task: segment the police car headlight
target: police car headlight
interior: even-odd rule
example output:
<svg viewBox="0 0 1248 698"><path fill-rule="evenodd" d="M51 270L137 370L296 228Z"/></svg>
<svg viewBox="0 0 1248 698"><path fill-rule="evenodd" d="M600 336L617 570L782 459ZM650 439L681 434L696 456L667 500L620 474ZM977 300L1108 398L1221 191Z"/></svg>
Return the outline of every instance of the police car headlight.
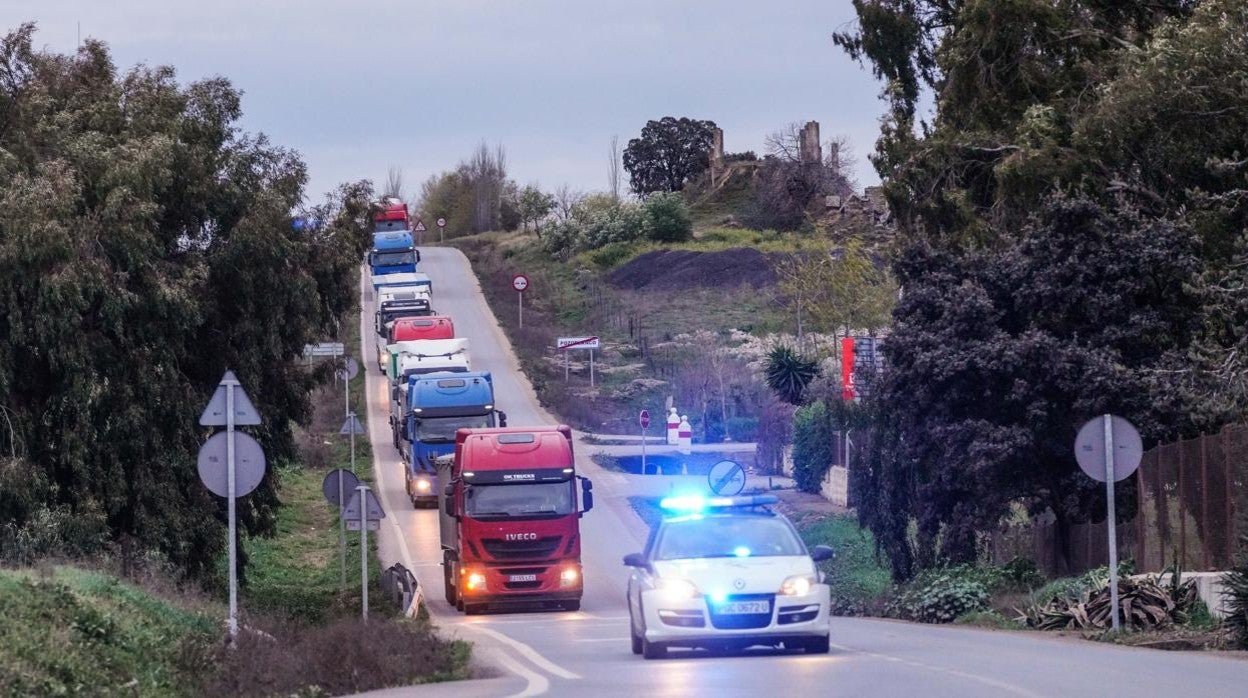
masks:
<svg viewBox="0 0 1248 698"><path fill-rule="evenodd" d="M682 578L659 578L656 588L664 594L667 598L675 600L681 600L695 598L700 595L698 588L689 580Z"/></svg>
<svg viewBox="0 0 1248 698"><path fill-rule="evenodd" d="M813 575L795 575L784 580L780 590L780 595L793 596L802 596L809 593L816 580Z"/></svg>

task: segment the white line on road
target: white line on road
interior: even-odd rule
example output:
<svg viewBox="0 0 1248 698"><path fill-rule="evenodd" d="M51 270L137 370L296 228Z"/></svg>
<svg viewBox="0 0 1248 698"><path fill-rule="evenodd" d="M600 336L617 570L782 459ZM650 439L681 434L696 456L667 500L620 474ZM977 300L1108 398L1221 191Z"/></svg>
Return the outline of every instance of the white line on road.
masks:
<svg viewBox="0 0 1248 698"><path fill-rule="evenodd" d="M580 675L563 668L544 657L527 644L516 640L500 632L489 629L477 624L460 624L459 627L470 629L483 633L513 648L535 665L553 675L572 680L581 679Z"/></svg>
<svg viewBox="0 0 1248 698"><path fill-rule="evenodd" d="M526 698L530 696L538 696L546 693L550 687L550 681L543 675L529 669L500 649L490 649L486 652L492 655L495 663L502 666L526 681L526 688L521 692L513 694L508 698Z"/></svg>
<svg viewBox="0 0 1248 698"><path fill-rule="evenodd" d="M848 652L860 654L892 662L901 663L919 669L939 672L980 683L1011 694L1033 698L1040 698L1040 695L1014 685L975 674L936 665L901 658L893 656L855 649L847 646L831 643L830 646L836 649Z"/></svg>

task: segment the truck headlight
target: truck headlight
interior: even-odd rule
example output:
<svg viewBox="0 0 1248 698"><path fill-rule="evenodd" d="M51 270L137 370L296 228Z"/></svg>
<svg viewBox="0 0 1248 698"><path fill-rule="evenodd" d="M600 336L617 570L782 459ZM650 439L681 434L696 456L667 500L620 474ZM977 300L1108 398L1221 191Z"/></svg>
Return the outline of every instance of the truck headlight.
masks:
<svg viewBox="0 0 1248 698"><path fill-rule="evenodd" d="M797 575L791 576L784 580L780 590L780 595L791 596L802 596L808 594L813 586L816 582L814 575Z"/></svg>
<svg viewBox="0 0 1248 698"><path fill-rule="evenodd" d="M560 573L560 585L563 587L571 587L576 586L580 578L580 571L574 566L567 566Z"/></svg>
<svg viewBox="0 0 1248 698"><path fill-rule="evenodd" d="M484 574L477 572L466 573L464 586L467 591L474 592L481 592L487 590L486 578Z"/></svg>
<svg viewBox="0 0 1248 698"><path fill-rule="evenodd" d="M694 598L700 596L700 592L694 583L684 578L658 578L656 587L666 597L673 600L682 600Z"/></svg>
<svg viewBox="0 0 1248 698"><path fill-rule="evenodd" d="M415 486L418 491L423 492L429 492L431 489L431 482L427 479L421 478L416 480Z"/></svg>

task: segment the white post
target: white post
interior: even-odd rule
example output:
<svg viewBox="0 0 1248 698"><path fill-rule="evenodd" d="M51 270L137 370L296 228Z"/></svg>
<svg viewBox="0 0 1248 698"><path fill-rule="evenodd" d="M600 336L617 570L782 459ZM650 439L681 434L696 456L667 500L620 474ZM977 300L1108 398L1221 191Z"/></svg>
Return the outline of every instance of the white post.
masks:
<svg viewBox="0 0 1248 698"><path fill-rule="evenodd" d="M594 371L594 358L593 349L589 349L589 362L590 384L593 388L595 384Z"/></svg>
<svg viewBox="0 0 1248 698"><path fill-rule="evenodd" d="M518 327L521 328L523 327L523 293L518 291Z"/></svg>
<svg viewBox="0 0 1248 698"><path fill-rule="evenodd" d="M570 369L569 364L569 354L567 350L563 350L565 358L565 382L569 381L569 373Z"/></svg>
<svg viewBox="0 0 1248 698"><path fill-rule="evenodd" d="M362 600L362 619L367 622L368 616L368 580L367 557L368 549L367 522L368 486L360 484L357 488L359 507L359 520L361 535L361 578Z"/></svg>
<svg viewBox="0 0 1248 698"><path fill-rule="evenodd" d="M237 637L237 544L236 503L235 499L236 485L235 440L235 404L234 391L237 381L226 381L227 443L227 475L228 531L229 540L228 551L229 585L228 620L228 631L232 644Z"/></svg>
<svg viewBox="0 0 1248 698"><path fill-rule="evenodd" d="M350 446L351 470L354 474L356 471L355 458L355 432L356 418L354 412L348 411L348 417L350 436Z"/></svg>
<svg viewBox="0 0 1248 698"><path fill-rule="evenodd" d="M347 369L346 358L345 355L342 364L342 369L344 380L344 410L347 415L351 412L349 396L349 372Z"/></svg>
<svg viewBox="0 0 1248 698"><path fill-rule="evenodd" d="M1107 531L1108 539L1112 630L1120 631L1119 608L1118 570L1116 535L1115 473L1114 460L1114 444L1111 414L1103 415L1106 486L1107 500Z"/></svg>
<svg viewBox="0 0 1248 698"><path fill-rule="evenodd" d="M647 430L644 426L641 431L642 432L641 453L641 474L646 475L646 434Z"/></svg>
<svg viewBox="0 0 1248 698"><path fill-rule="evenodd" d="M345 590L346 580L345 563L345 547L346 543L345 534L345 521L342 516L339 516L340 530L340 590ZM342 469L338 468L338 505L341 511L345 507L346 503L344 496L344 482Z"/></svg>

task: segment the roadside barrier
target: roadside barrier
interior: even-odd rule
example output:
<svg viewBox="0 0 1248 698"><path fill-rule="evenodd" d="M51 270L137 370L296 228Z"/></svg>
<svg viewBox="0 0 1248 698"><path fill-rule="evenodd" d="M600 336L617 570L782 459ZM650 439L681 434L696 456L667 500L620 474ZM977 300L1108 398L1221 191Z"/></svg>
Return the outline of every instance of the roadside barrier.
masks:
<svg viewBox="0 0 1248 698"><path fill-rule="evenodd" d="M423 601L423 590L414 574L401 564L397 563L383 572L381 581L383 591L398 605L405 616L414 617Z"/></svg>

